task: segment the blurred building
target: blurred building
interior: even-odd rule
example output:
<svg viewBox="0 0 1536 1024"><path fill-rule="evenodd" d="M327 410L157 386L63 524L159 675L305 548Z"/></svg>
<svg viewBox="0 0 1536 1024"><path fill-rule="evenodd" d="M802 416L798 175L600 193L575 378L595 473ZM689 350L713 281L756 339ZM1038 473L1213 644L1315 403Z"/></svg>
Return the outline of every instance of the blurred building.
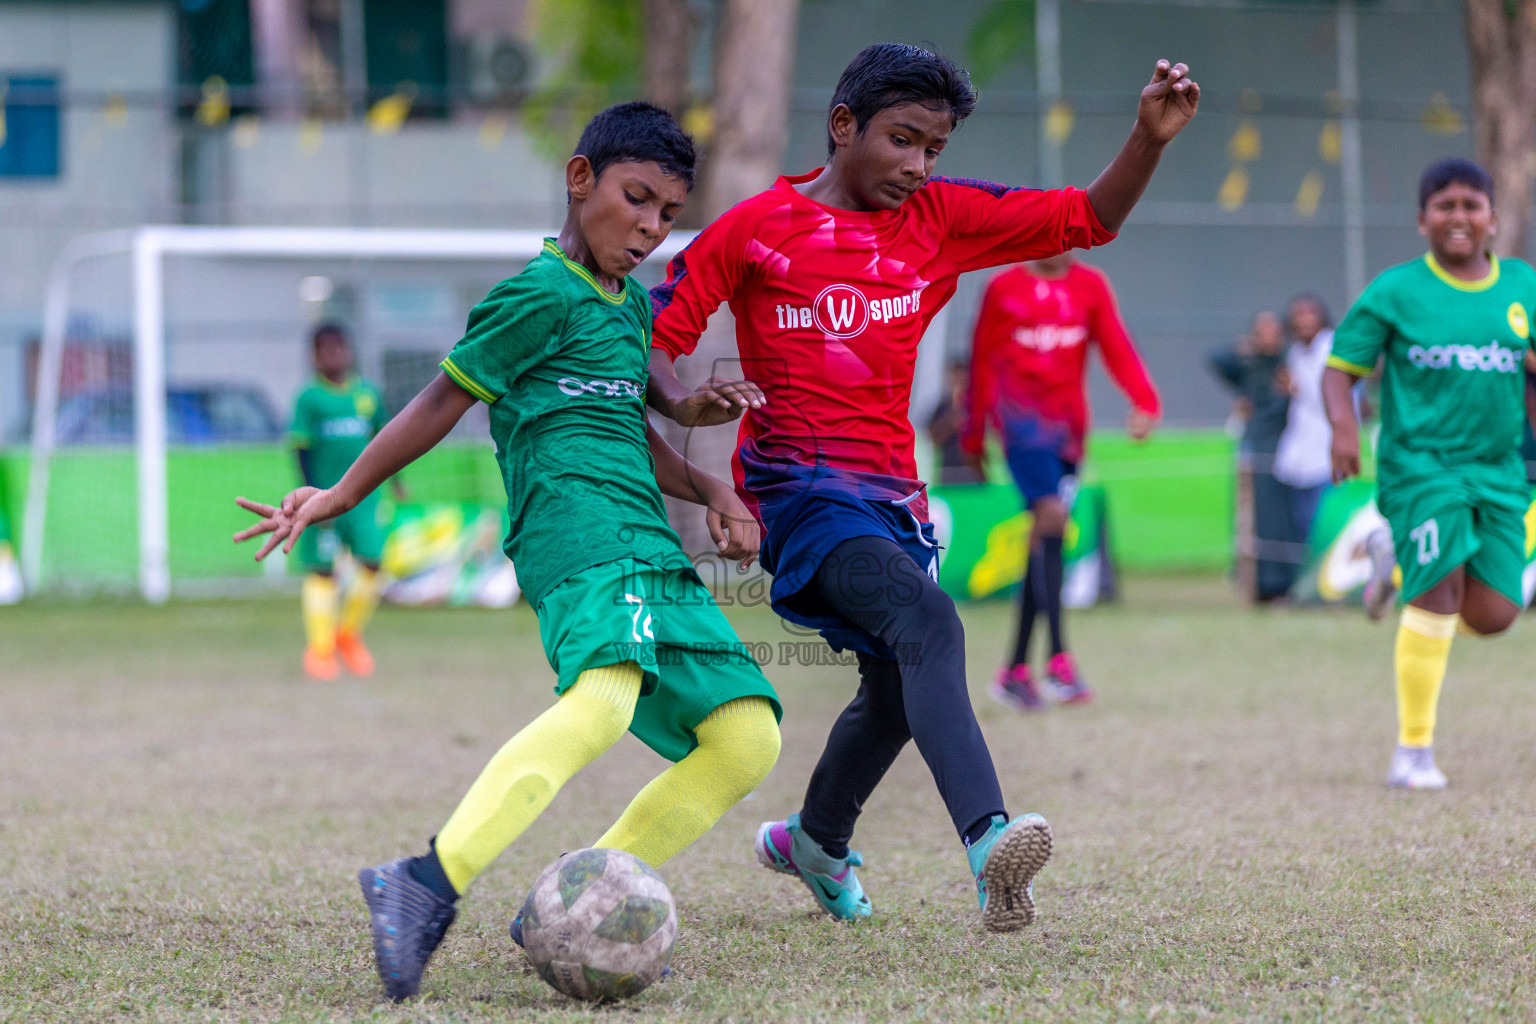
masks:
<svg viewBox="0 0 1536 1024"><path fill-rule="evenodd" d="M1189 60L1205 92L1200 120L1172 149L1120 241L1089 258L1109 272L1176 424L1219 424L1226 406L1198 369L1200 355L1237 334L1253 313L1303 290L1320 292L1341 312L1360 278L1421 251L1413 225L1415 177L1431 158L1470 151L1467 61L1457 0L1253 0L1041 0L1036 4L959 0L819 0L802 4L787 171L811 170L825 159L824 113L839 71L859 47L889 36L930 43L965 61L977 42L1012 32L1017 54L982 82L981 105L945 151L940 172L1021 184L1088 183L1116 151L1133 119L1136 95L1158 56ZM0 226L0 437L13 435L29 404L28 372L48 266L71 237L145 223L555 228L563 209L558 165L539 156L523 125L523 101L549 69L534 44L526 0L81 0L62 2L0 0ZM458 275L401 274L349 284L344 273L304 300L301 267L259 276L225 266L172 281L171 335L204 330L237 347L246 337L288 342L319 311L357 322L369 372L385 372L390 331L412 333L421 348L450 345L472 299L496 277L484 267ZM964 280L947 326L950 349L964 348L984 278ZM76 326L107 351L125 341L125 324L105 312ZM94 282L99 309L126 308L122 274ZM304 369L288 355L271 379L278 398ZM1095 396L1103 423L1115 417L1121 401L1099 380ZM695 85L706 91L709 0L699 0L704 55ZM401 389L428 370L407 358ZM184 375L207 377L209 365L186 361Z"/></svg>

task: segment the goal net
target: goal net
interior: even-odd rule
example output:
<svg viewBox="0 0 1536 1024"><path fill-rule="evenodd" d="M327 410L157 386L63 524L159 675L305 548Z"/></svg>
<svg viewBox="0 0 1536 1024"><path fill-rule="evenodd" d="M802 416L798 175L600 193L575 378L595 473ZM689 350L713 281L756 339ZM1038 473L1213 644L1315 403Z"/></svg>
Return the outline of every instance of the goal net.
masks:
<svg viewBox="0 0 1536 1024"><path fill-rule="evenodd" d="M358 372L381 388L387 413L394 414L436 373L438 362L462 333L467 312L496 282L519 271L542 248L542 233L361 229L146 227L80 239L62 255L51 276L42 338L18 360L18 378L32 382L19 428L30 449L21 537L21 567L32 592L138 591L154 602L175 594L239 594L284 585L290 575L281 557L256 565L253 545L234 546L230 536L253 519L233 504L236 494L271 501L297 484L297 464L285 439L295 396L311 376L311 333L321 321L343 325L353 340ZM444 444L401 474L407 496L392 510L394 574L414 577L398 591L404 600L496 600L506 593L496 574L505 498L489 445L485 409L477 405ZM657 284L668 258L690 239L678 232L640 270L642 284Z"/></svg>

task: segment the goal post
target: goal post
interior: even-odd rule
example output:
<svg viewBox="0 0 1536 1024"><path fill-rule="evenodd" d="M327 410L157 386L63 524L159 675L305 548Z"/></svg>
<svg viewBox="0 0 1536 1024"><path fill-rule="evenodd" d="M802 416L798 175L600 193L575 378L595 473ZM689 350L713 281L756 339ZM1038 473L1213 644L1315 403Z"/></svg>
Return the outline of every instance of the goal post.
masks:
<svg viewBox="0 0 1536 1024"><path fill-rule="evenodd" d="M132 447L136 558L133 586L146 600L160 604L170 597L174 583L168 457L172 444L168 409L167 322L167 260L178 259L281 265L290 270L337 264L359 267L443 265L475 268L472 276L482 287L513 274L542 250L545 232L358 228L146 226L130 231L87 236L73 241L55 261L48 283L31 428L31 455L21 541L23 575L30 593L47 588L52 581L48 570L51 470L59 453L60 388L76 296L71 290L84 265L107 258L127 258L131 295ZM675 232L656 250L646 268L658 280L667 259L691 241L693 233ZM458 334L436 338L439 354L445 354ZM462 306L455 313L460 329L468 309ZM219 296L202 296L212 305L220 301ZM127 496L113 493L111 500L121 502Z"/></svg>

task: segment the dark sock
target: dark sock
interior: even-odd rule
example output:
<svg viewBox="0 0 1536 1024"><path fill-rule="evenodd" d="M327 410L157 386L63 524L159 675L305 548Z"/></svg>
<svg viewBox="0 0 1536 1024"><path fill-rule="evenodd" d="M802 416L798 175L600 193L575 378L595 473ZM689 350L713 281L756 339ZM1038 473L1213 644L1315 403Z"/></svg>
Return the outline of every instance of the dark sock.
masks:
<svg viewBox="0 0 1536 1024"><path fill-rule="evenodd" d="M1020 587L1020 611L1017 636L1012 665L1016 666L1028 664L1028 650L1037 612L1037 591L1039 584L1040 559L1037 552L1032 551L1028 557L1026 573Z"/></svg>
<svg viewBox="0 0 1536 1024"><path fill-rule="evenodd" d="M802 833L815 842L828 857L837 860L847 859L851 850L846 841L831 840L827 839L806 827L802 820L801 827Z"/></svg>
<svg viewBox="0 0 1536 1024"><path fill-rule="evenodd" d="M1063 638L1061 596L1064 575L1063 554L1063 541L1061 537L1041 537L1041 589L1039 600L1048 620L1053 657L1066 649Z"/></svg>
<svg viewBox="0 0 1536 1024"><path fill-rule="evenodd" d="M975 843L981 840L991 830L995 818L1001 817L1004 821L1008 820L1005 812L998 812L998 814L982 817L972 824L966 831L963 838L965 846L968 850Z"/></svg>
<svg viewBox="0 0 1536 1024"><path fill-rule="evenodd" d="M435 836L427 853L421 856L411 858L408 867L410 875L441 898L451 903L457 901L460 895L454 888L447 876L435 849Z"/></svg>

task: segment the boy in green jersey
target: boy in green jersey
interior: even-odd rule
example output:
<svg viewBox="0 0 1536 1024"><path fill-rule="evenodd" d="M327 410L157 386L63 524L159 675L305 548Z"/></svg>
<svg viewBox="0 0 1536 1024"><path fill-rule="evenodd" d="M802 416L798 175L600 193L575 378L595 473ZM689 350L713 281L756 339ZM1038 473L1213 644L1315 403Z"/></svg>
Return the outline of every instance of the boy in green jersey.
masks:
<svg viewBox="0 0 1536 1024"><path fill-rule="evenodd" d="M310 677L323 680L336 679L341 664L357 676L371 676L375 665L361 635L377 604L380 590L379 572L385 537L376 492L336 519L304 534L297 546L297 559L306 572L302 592L302 610L307 642L303 665ZM321 324L312 334L315 377L296 399L290 434L304 485L323 489L334 486L386 421L379 389L354 373L354 353L348 336L338 324ZM357 565L344 598L339 595L333 570L335 556L344 545ZM394 483L398 498L403 492L397 478Z"/></svg>
<svg viewBox="0 0 1536 1024"><path fill-rule="evenodd" d="M443 372L377 435L333 489L300 488L275 507L238 499L264 519L235 539L270 533L258 559L285 538L290 549L311 525L346 513L383 481L439 442L477 400L486 402L512 523L505 545L538 621L560 699L497 752L424 853L360 871L359 880L370 909L378 971L391 999L416 993L428 959L455 917L454 903L472 880L543 811L563 783L629 731L675 764L645 787L596 846L622 849L657 865L688 845L764 778L778 756L780 707L774 691L695 573L665 517L662 493L708 506L707 523L723 557L750 561L758 549L758 527L730 486L692 467L649 427L643 406L652 313L647 291L628 275L668 234L694 180L694 145L666 112L642 102L604 110L587 126L565 172L570 205L563 229L520 274L499 284L471 313L465 335L441 365ZM756 400L753 391L712 382L689 401L723 416Z"/></svg>
<svg viewBox="0 0 1536 1024"><path fill-rule="evenodd" d="M1432 743L1438 697L1455 631L1487 636L1507 630L1521 609L1526 535L1524 517L1532 499L1519 451L1526 412L1523 368L1531 361L1530 326L1536 307L1536 272L1524 261L1494 257L1485 244L1497 229L1491 177L1479 165L1460 159L1437 162L1425 171L1420 184L1418 230L1429 241L1429 254L1385 271L1367 287L1338 328L1322 386L1332 429L1332 463L1336 482L1359 473L1359 430L1349 390L1383 359L1377 505L1390 524L1406 602L1396 641L1395 658L1400 732L1388 775L1389 786L1440 789L1447 781L1434 762Z"/></svg>

